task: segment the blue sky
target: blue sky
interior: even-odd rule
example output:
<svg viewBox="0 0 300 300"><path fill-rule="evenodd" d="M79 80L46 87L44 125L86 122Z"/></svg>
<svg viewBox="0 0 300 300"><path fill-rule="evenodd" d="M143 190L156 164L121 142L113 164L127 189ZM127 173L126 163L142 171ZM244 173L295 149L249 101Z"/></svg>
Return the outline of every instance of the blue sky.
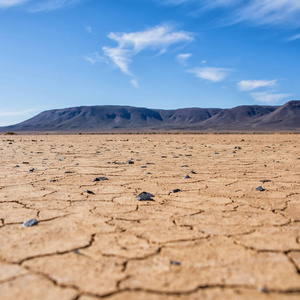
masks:
<svg viewBox="0 0 300 300"><path fill-rule="evenodd" d="M213 107L226 108L241 105L280 105L290 100L300 99L300 54L300 0L104 0L0 0L0 126L14 124L29 118L44 110L85 105L127 105L154 108L172 109L186 107Z"/></svg>

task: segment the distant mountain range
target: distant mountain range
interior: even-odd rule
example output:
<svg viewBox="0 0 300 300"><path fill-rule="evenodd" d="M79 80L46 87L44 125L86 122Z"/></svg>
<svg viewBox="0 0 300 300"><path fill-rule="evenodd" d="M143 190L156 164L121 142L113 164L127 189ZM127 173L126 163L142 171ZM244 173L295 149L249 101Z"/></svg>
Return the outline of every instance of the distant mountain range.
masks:
<svg viewBox="0 0 300 300"><path fill-rule="evenodd" d="M230 109L204 108L187 108L172 110L151 109L125 106L85 106L45 111L37 115L32 118L18 124L4 127L0 127L0 132L14 131L15 132L137 132L166 131L204 131L208 132L223 131L246 131L256 132L263 131L300 131L300 101L291 101L281 106L240 106Z"/></svg>

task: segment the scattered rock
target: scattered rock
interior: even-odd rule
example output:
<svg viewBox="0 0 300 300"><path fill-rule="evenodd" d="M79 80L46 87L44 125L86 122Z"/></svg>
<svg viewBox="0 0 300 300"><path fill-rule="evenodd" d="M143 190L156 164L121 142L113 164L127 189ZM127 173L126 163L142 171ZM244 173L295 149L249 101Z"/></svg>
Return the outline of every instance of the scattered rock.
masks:
<svg viewBox="0 0 300 300"><path fill-rule="evenodd" d="M19 168L19 165L15 165L15 168Z"/></svg>
<svg viewBox="0 0 300 300"><path fill-rule="evenodd" d="M172 260L170 260L170 264L172 265L179 266L181 265L181 262Z"/></svg>
<svg viewBox="0 0 300 300"><path fill-rule="evenodd" d="M32 168L28 171L31 173L36 169Z"/></svg>
<svg viewBox="0 0 300 300"><path fill-rule="evenodd" d="M146 172L143 174L148 175L153 174L150 172Z"/></svg>
<svg viewBox="0 0 300 300"><path fill-rule="evenodd" d="M265 191L265 189L261 186L259 186L255 189L258 191Z"/></svg>
<svg viewBox="0 0 300 300"><path fill-rule="evenodd" d="M22 227L31 227L37 225L38 225L38 221L35 219L30 219L26 221L22 224Z"/></svg>
<svg viewBox="0 0 300 300"><path fill-rule="evenodd" d="M147 166L141 166L141 168L147 168Z"/></svg>
<svg viewBox="0 0 300 300"><path fill-rule="evenodd" d="M94 182L101 181L108 180L108 178L104 177L97 177L93 180Z"/></svg>
<svg viewBox="0 0 300 300"><path fill-rule="evenodd" d="M180 167L188 167L188 165L183 165Z"/></svg>
<svg viewBox="0 0 300 300"><path fill-rule="evenodd" d="M187 179L191 177L187 174L187 176L186 174L183 178L182 176L182 179Z"/></svg>
<svg viewBox="0 0 300 300"><path fill-rule="evenodd" d="M136 197L138 200L139 201L155 201L151 198L154 197L156 197L152 194L147 192L143 192L141 193Z"/></svg>
<svg viewBox="0 0 300 300"><path fill-rule="evenodd" d="M191 170L190 173L191 174L197 174L195 171Z"/></svg>
<svg viewBox="0 0 300 300"><path fill-rule="evenodd" d="M263 183L271 182L271 180L261 180L262 184Z"/></svg>
<svg viewBox="0 0 300 300"><path fill-rule="evenodd" d="M128 164L134 164L134 161L130 160L129 160L125 163Z"/></svg>
<svg viewBox="0 0 300 300"><path fill-rule="evenodd" d="M172 193L176 193L182 191L179 189L174 189L170 192Z"/></svg>
<svg viewBox="0 0 300 300"><path fill-rule="evenodd" d="M90 190L86 190L83 192L94 195L96 194L92 191Z"/></svg>
<svg viewBox="0 0 300 300"><path fill-rule="evenodd" d="M54 180L50 180L50 182L57 182L57 180L53 179Z"/></svg>

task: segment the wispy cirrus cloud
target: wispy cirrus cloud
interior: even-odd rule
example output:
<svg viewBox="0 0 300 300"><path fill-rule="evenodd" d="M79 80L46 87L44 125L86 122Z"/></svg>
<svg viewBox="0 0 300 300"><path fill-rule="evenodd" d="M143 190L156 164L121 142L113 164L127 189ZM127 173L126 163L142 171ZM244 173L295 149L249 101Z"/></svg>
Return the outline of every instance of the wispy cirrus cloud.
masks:
<svg viewBox="0 0 300 300"><path fill-rule="evenodd" d="M193 74L198 78L211 81L214 82L219 82L225 79L231 71L231 69L223 68L207 67L204 67L200 68L195 68L188 70L188 72Z"/></svg>
<svg viewBox="0 0 300 300"><path fill-rule="evenodd" d="M74 6L86 0L0 0L0 8L6 8L15 7L19 6L26 5L26 9L31 12L53 11L58 9L70 7Z"/></svg>
<svg viewBox="0 0 300 300"><path fill-rule="evenodd" d="M183 54L178 54L176 57L177 62L182 65L185 66L187 65L187 60L193 55L190 53L181 53Z"/></svg>
<svg viewBox="0 0 300 300"><path fill-rule="evenodd" d="M0 8L7 8L19 5L21 5L31 0L0 0Z"/></svg>
<svg viewBox="0 0 300 300"><path fill-rule="evenodd" d="M224 9L224 13L227 23L249 22L253 25L281 25L295 27L300 27L300 0L253 0L249 1L241 0L213 0L215 1L207 0L166 0L162 3L170 5L177 5L188 4L195 5L202 10L209 10Z"/></svg>
<svg viewBox="0 0 300 300"><path fill-rule="evenodd" d="M238 87L241 91L248 91L263 87L270 87L275 86L277 81L275 80L268 81L266 80L243 80L237 83Z"/></svg>
<svg viewBox="0 0 300 300"><path fill-rule="evenodd" d="M98 53L100 52L95 52L89 55L84 56L83 58L87 61L92 64L94 64L105 61L105 58Z"/></svg>
<svg viewBox="0 0 300 300"><path fill-rule="evenodd" d="M297 34L291 37L286 40L288 42L293 42L291 41L299 40L300 38L300 34Z"/></svg>
<svg viewBox="0 0 300 300"><path fill-rule="evenodd" d="M26 109L26 110L10 111L4 110L0 110L0 117L4 117L19 116L25 115L36 111L39 109Z"/></svg>
<svg viewBox="0 0 300 300"><path fill-rule="evenodd" d="M251 95L253 99L261 103L270 104L274 104L291 96L291 94L274 93L264 92L259 92L257 93L252 93Z"/></svg>
<svg viewBox="0 0 300 300"><path fill-rule="evenodd" d="M185 43L193 41L193 37L190 32L180 31L174 31L169 25L162 25L142 31L127 33L116 33L112 32L107 37L118 43L116 47L102 47L104 55L113 65L117 67L121 72L134 78L135 76L130 70L129 66L132 62L132 58L143 50L147 50L158 51L159 56L164 53L173 45L180 43ZM137 87L137 80L133 79L131 82L133 86Z"/></svg>

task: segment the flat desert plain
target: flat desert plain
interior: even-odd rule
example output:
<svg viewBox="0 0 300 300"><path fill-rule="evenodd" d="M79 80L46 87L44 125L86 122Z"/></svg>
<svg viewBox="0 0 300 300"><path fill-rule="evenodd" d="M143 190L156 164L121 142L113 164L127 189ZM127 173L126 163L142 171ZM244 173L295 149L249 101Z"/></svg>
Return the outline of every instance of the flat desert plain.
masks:
<svg viewBox="0 0 300 300"><path fill-rule="evenodd" d="M293 134L161 134L133 135L21 135L0 137L0 300L14 299L56 299L85 300L108 299L112 300L129 299L300 299L300 170L299 135ZM153 201L138 201L137 196L142 192L151 192ZM29 219L37 219L38 225L30 227L22 227L22 223ZM109 180L93 181L98 177L105 177Z"/></svg>

